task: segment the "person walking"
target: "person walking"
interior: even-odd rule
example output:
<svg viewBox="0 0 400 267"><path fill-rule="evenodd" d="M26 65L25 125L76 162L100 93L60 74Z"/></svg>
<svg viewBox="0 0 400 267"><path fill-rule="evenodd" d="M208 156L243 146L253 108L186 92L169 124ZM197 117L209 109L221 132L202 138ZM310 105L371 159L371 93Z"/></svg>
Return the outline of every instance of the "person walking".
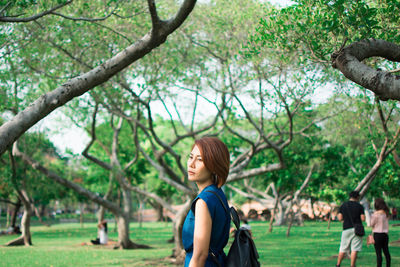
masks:
<svg viewBox="0 0 400 267"><path fill-rule="evenodd" d="M196 183L200 193L193 201L184 223L182 231L182 238L183 244L186 254L184 267L208 267L225 266L225 262L226 256L223 250L229 240L230 215L221 204L220 198L228 208L226 197L220 186L225 184L229 172L230 160L229 152L225 144L217 138L213 137L204 137L195 141L187 163L188 175L188 179Z"/></svg>
<svg viewBox="0 0 400 267"><path fill-rule="evenodd" d="M342 204L339 210L338 217L339 221L343 221L343 229L341 237L341 241L339 251L336 267L340 267L341 262L344 258L345 254L351 252L351 267L355 267L358 253L362 248L362 237L355 234L354 228L354 224L362 224L362 221L365 221L365 217L364 210L363 206L359 202L359 191L353 191L349 194L350 200Z"/></svg>
<svg viewBox="0 0 400 267"><path fill-rule="evenodd" d="M388 221L389 219L389 209L385 202L382 198L376 198L374 204L375 211L371 217L371 225L374 239L375 243L374 244L377 260L377 267L381 267L383 259L382 258L382 250L384 254L386 261L386 267L391 267L391 258L388 247L389 241L388 233L389 225Z"/></svg>

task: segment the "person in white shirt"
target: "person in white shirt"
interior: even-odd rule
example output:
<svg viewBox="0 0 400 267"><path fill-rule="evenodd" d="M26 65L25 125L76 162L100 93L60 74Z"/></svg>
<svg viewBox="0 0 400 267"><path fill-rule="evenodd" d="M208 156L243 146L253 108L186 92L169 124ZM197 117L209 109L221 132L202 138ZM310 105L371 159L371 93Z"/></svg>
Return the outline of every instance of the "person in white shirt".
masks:
<svg viewBox="0 0 400 267"><path fill-rule="evenodd" d="M98 238L94 239L96 240L91 240L91 243L95 245L104 245L108 243L108 234L107 221L104 220L98 224Z"/></svg>

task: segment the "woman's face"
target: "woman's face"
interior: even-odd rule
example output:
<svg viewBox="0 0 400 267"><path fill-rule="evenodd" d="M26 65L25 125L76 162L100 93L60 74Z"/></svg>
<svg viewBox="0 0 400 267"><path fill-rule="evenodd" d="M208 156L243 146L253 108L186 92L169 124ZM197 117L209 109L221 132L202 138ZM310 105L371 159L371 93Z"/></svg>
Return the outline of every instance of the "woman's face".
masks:
<svg viewBox="0 0 400 267"><path fill-rule="evenodd" d="M210 182L212 180L211 176L211 172L205 166L201 156L200 151L197 145L196 144L193 148L192 152L190 154L187 165L188 173L188 179L195 182L199 184L202 184Z"/></svg>

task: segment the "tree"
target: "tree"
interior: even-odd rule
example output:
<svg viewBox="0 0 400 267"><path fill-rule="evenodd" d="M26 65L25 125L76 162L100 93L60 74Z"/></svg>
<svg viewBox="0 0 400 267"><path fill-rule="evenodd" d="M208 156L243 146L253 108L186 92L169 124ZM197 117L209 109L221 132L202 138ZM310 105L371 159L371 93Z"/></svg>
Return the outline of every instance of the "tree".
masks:
<svg viewBox="0 0 400 267"><path fill-rule="evenodd" d="M42 203L46 203L49 199L62 198L60 193L65 189L58 185L54 186L50 185L41 177L21 163L18 159L15 159L13 153L9 152L12 172L10 176L10 180L15 192L23 206L23 215L21 221L21 236L7 243L8 246L20 245L24 245L28 246L32 245L30 226L31 217L35 211L41 221L42 218L37 210L38 199L41 199ZM54 146L40 134L27 134L20 139L20 145L29 153L39 161L46 162L60 159L55 150Z"/></svg>
<svg viewBox="0 0 400 267"><path fill-rule="evenodd" d="M391 99L400 101L400 81L399 76L391 73L398 71L398 70L391 71L390 70L375 69L360 61L375 57L384 58L394 62L400 62L400 46L393 43L382 40L369 39L352 43L352 44L332 54L332 66L338 69L343 73L345 77L373 92L382 100L386 100Z"/></svg>
<svg viewBox="0 0 400 267"><path fill-rule="evenodd" d="M282 9L270 8L265 9L265 18L260 22L260 26L248 46L248 51L250 56L257 54L265 47L277 49L282 57L286 53L291 55L291 66L297 66L304 64L313 65L321 71L320 81L325 83L330 82L333 88L350 91L352 95L357 95L354 84L350 83L330 67L331 64L342 72L345 76L375 93L380 100L398 99L399 91L398 77L392 74L398 71L396 63L399 59L399 46L395 44L400 41L396 28L399 22L398 16L393 15L399 12L400 6L398 2L390 0L380 1L316 1L301 0L290 6ZM385 130L388 114L381 116L383 131L387 133L379 142L382 147L376 146L376 161L360 183L353 188L365 193L368 188L368 182L372 181L381 165L383 160L388 156L390 151L395 151L398 135L394 128L394 133L390 133ZM382 57L393 62L388 62L375 57ZM346 42L352 42L349 46L345 47ZM399 107L394 104L393 112ZM289 21L296 21L296 23L286 23Z"/></svg>
<svg viewBox="0 0 400 267"><path fill-rule="evenodd" d="M397 79L393 72L399 71L395 64L371 57L381 57L394 62L399 62L399 47L395 44L400 42L396 29L400 19L396 15L400 9L398 1L389 0L379 1L320 1L298 0L292 5L283 9L271 8L266 9L265 16L258 29L259 34L254 35L249 50L256 53L259 46L272 46L278 48L281 54L289 53L297 64L316 64L323 68L328 80L344 80L329 68L330 64L337 68L348 78L374 92L384 99L399 99L399 87ZM346 42L352 42L349 46L345 47ZM289 21L296 21L296 23L285 23Z"/></svg>
<svg viewBox="0 0 400 267"><path fill-rule="evenodd" d="M168 20L161 20L154 1L149 0L148 3L152 24L151 30L139 40L135 43L127 47L122 51L100 65L83 74L65 81L63 84L52 91L44 94L23 111L20 112L9 121L0 126L0 154L4 153L18 137L51 112L76 97L81 95L108 80L137 60L141 58L166 41L167 37L177 29L186 19L194 7L196 0L187 0L182 3L178 11L174 17Z"/></svg>

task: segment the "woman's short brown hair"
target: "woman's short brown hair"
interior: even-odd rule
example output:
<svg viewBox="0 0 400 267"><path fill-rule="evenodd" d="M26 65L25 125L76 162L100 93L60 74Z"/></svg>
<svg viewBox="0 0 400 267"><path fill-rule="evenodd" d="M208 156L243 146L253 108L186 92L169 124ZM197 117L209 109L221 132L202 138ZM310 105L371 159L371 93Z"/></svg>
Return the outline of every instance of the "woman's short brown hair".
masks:
<svg viewBox="0 0 400 267"><path fill-rule="evenodd" d="M228 149L226 145L219 139L215 137L204 137L195 141L195 143L193 146L197 145L199 149L203 161L206 168L212 173L215 184L219 187L225 184L229 173L230 161L230 157Z"/></svg>
<svg viewBox="0 0 400 267"><path fill-rule="evenodd" d="M383 210L386 214L387 217L389 217L390 213L389 209L387 205L383 199L381 198L376 198L374 204L375 210Z"/></svg>

